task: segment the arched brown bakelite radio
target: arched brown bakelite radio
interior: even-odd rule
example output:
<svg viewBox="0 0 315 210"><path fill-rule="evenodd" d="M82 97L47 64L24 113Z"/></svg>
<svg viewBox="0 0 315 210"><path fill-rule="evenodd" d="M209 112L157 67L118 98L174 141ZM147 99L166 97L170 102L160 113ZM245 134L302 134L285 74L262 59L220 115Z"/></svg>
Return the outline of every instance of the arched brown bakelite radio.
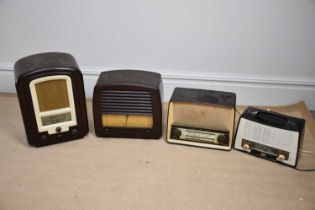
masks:
<svg viewBox="0 0 315 210"><path fill-rule="evenodd" d="M88 133L88 128L85 95L82 74L74 58L70 54L62 53L42 53L25 57L17 61L14 67L17 92L27 137L29 144L35 146L43 146L62 142L81 138Z"/></svg>
<svg viewBox="0 0 315 210"><path fill-rule="evenodd" d="M153 72L133 70L115 70L113 71L102 72L94 89L93 100L94 126L96 135L102 137L119 137L132 138L157 139L161 137L162 133L162 107L161 103L162 91L162 84L161 75Z"/></svg>

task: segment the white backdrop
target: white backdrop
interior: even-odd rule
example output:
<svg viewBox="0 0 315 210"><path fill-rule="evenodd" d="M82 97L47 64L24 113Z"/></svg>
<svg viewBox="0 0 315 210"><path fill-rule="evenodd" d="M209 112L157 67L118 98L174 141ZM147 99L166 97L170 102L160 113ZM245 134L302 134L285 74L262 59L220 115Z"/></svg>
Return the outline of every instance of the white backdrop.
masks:
<svg viewBox="0 0 315 210"><path fill-rule="evenodd" d="M88 0L84 1L74 0L29 0L25 1L11 0L0 0L0 92L14 92L12 65L18 58L34 53L50 51L64 51L74 55L83 71L86 83L87 94L91 95L93 87L99 72L111 69L140 69L161 72L165 83L166 101L175 86L228 90L238 93L238 103L257 104L282 104L305 100L310 107L315 109L315 0L309 0L192 0Z"/></svg>

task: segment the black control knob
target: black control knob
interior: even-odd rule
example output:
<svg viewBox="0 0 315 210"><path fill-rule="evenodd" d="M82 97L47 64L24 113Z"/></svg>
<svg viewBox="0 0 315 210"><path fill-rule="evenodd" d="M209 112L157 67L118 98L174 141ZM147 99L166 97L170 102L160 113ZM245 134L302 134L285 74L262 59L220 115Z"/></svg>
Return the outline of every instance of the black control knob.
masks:
<svg viewBox="0 0 315 210"><path fill-rule="evenodd" d="M56 127L56 129L55 129L57 133L60 133L62 129L60 128L62 127Z"/></svg>
<svg viewBox="0 0 315 210"><path fill-rule="evenodd" d="M172 131L172 138L177 139L179 139L182 134L181 130L176 128L175 127Z"/></svg>
<svg viewBox="0 0 315 210"><path fill-rule="evenodd" d="M39 138L43 141L46 141L47 140L47 136L45 135L43 135Z"/></svg>
<svg viewBox="0 0 315 210"><path fill-rule="evenodd" d="M219 144L222 145L227 145L228 143L228 138L224 135L219 135L217 139Z"/></svg>
<svg viewBox="0 0 315 210"><path fill-rule="evenodd" d="M77 135L78 134L78 130L76 129L72 129L71 133L74 135Z"/></svg>

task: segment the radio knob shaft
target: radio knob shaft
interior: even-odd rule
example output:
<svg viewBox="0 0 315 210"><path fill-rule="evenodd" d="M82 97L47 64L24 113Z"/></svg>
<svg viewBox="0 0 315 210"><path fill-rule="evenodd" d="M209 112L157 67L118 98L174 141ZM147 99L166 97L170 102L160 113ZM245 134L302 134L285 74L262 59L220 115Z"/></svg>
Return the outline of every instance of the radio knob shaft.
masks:
<svg viewBox="0 0 315 210"><path fill-rule="evenodd" d="M277 159L280 161L281 161L285 160L285 156L282 154L280 154Z"/></svg>

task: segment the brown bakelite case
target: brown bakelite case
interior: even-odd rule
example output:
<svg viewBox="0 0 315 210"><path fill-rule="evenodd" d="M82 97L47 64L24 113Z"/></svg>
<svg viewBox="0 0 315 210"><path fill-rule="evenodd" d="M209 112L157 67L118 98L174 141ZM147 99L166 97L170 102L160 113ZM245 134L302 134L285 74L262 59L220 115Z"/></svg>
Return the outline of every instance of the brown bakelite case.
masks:
<svg viewBox="0 0 315 210"><path fill-rule="evenodd" d="M162 94L162 82L161 75L157 73L137 70L114 70L112 71L102 72L94 88L93 101L93 109L95 132L97 136L104 137L140 138L145 139L159 139L162 134L162 106L161 102Z"/></svg>
<svg viewBox="0 0 315 210"><path fill-rule="evenodd" d="M88 128L86 104L83 80L82 74L73 56L65 53L54 53L41 53L25 57L19 60L15 64L14 69L16 84L16 88L28 141L30 145L38 147L77 139L81 138L88 133Z"/></svg>

